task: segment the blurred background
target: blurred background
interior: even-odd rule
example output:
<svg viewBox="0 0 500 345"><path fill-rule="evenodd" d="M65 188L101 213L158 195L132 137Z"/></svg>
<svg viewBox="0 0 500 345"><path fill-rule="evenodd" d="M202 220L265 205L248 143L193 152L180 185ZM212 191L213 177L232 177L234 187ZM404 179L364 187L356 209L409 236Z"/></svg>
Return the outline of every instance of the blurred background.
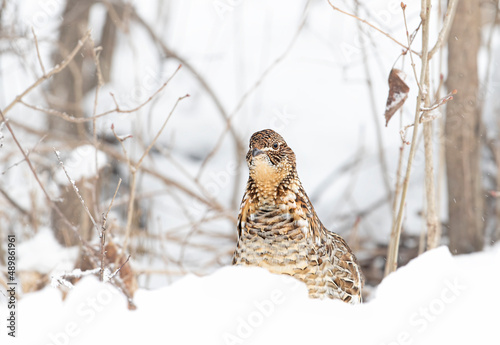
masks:
<svg viewBox="0 0 500 345"><path fill-rule="evenodd" d="M400 130L413 122L418 89L409 54L401 55L408 42L400 1L333 1L335 6L366 20L390 35L392 39L361 22L332 8L326 0L293 1L193 0L138 1L54 0L2 0L0 18L0 108L31 164L31 168L3 120L0 125L0 267L5 267L6 234L16 234L19 245L18 268L24 292L35 291L76 268L92 269L100 266L100 234L105 227L108 266L119 268L130 254L129 265L119 273L128 289L161 287L187 274L204 275L230 263L236 241L236 221L248 174L245 159L250 134L268 127L280 133L296 153L299 176L325 227L344 236L362 264L368 286L376 286L383 276L398 190L405 175L409 146L402 141ZM448 245L453 254L470 253L491 246L500 236L499 171L500 147L500 46L498 25L498 1L459 0L450 31L430 62L430 92L433 103L457 88L455 99L438 108L441 116L432 121L436 210L442 230L441 244ZM420 133L406 202L399 261L401 266L426 249L425 154L423 138ZM406 72L409 98L386 127L384 116L389 88L387 79L393 66ZM448 1L432 1L430 47L435 45L447 11ZM420 26L420 1L408 0L405 12L410 35ZM420 71L420 33L412 43L416 71ZM66 175L54 150L59 153ZM411 140L411 128L405 138Z"/></svg>

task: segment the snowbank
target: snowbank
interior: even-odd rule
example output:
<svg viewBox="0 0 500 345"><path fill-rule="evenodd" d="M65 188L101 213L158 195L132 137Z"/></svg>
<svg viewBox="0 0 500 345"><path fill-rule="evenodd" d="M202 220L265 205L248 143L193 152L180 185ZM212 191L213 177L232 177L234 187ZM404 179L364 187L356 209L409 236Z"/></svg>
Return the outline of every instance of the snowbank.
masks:
<svg viewBox="0 0 500 345"><path fill-rule="evenodd" d="M15 341L5 334L6 307L1 306L1 344L158 344L162 343L183 344L320 344L324 343L377 344L498 344L500 339L497 328L500 323L500 299L496 291L500 285L500 246L487 252L455 257L444 247L425 253L385 279L376 291L376 296L369 302L356 306L347 305L339 301L309 299L304 286L292 278L271 274L260 268L226 267L207 277L188 276L170 286L152 291L138 290L135 300L138 307L137 311L128 311L124 297L110 286L100 283L93 277L84 278L68 295L64 303L58 290L50 288L26 296L18 304L19 316L18 335Z"/></svg>

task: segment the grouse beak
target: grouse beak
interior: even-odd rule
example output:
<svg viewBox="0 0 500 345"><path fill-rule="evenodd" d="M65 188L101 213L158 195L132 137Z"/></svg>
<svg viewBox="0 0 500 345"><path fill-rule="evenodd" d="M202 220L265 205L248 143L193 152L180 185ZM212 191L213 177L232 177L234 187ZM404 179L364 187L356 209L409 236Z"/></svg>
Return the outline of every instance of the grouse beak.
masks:
<svg viewBox="0 0 500 345"><path fill-rule="evenodd" d="M256 148L255 147L252 151L252 157L255 157L259 155L264 154L264 151L262 151Z"/></svg>

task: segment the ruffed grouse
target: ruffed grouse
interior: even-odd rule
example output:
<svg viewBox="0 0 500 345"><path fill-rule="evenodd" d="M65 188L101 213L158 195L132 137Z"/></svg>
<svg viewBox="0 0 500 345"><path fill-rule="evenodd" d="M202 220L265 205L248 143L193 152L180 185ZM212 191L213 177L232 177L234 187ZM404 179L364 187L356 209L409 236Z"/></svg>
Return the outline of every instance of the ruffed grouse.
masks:
<svg viewBox="0 0 500 345"><path fill-rule="evenodd" d="M338 235L326 229L318 218L314 209L297 175L295 154L280 135L273 130L267 129L253 134L250 140L249 150L246 157L249 168L249 178L238 216L238 241L232 264L264 267L273 273L288 274L306 283L311 298L337 298L350 303L361 303L361 291L363 283L362 273L354 255L344 240Z"/></svg>

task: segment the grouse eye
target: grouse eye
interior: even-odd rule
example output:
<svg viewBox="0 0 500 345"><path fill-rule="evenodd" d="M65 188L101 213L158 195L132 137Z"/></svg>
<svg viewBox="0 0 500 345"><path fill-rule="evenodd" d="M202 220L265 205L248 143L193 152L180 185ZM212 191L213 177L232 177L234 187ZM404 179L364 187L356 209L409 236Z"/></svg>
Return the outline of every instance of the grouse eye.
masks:
<svg viewBox="0 0 500 345"><path fill-rule="evenodd" d="M275 143L271 146L275 149L277 149L279 145L277 144L279 143Z"/></svg>

